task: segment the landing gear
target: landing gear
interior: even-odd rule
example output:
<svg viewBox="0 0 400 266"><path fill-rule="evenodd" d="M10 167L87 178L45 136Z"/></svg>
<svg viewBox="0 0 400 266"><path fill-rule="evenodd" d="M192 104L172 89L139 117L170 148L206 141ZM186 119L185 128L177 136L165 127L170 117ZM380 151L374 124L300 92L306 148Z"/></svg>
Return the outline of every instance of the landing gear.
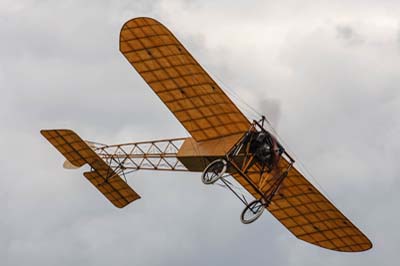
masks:
<svg viewBox="0 0 400 266"><path fill-rule="evenodd" d="M294 161L279 143L276 138L263 128L265 117L263 117L260 122L254 121L249 129L225 155L225 156L210 163L204 170L202 174L202 182L207 185L215 183L230 190L245 206L240 216L241 222L245 224L250 224L259 218L262 214L265 208L269 206L277 192L279 191L292 166ZM251 193L251 200L248 199ZM227 175L226 171L230 172Z"/></svg>
<svg viewBox="0 0 400 266"><path fill-rule="evenodd" d="M263 200L254 200L246 206L244 210L242 212L240 217L243 224L249 224L253 222L259 218L262 214L265 208L265 206L262 201Z"/></svg>
<svg viewBox="0 0 400 266"><path fill-rule="evenodd" d="M227 163L225 159L217 159L209 164L205 169L203 172L201 177L204 184L212 184L214 183L223 176L226 171L227 167Z"/></svg>

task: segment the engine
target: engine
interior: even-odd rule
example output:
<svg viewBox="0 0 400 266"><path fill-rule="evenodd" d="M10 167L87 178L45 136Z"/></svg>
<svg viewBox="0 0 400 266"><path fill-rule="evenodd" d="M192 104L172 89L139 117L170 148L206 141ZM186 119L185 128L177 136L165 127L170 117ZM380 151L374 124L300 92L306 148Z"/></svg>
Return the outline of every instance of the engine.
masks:
<svg viewBox="0 0 400 266"><path fill-rule="evenodd" d="M281 154L282 154L283 150L282 146L276 141L274 137L267 132L263 131L258 132L253 132L251 139L250 146L250 151L254 156L256 160L264 166L267 166L268 170L272 170L278 161Z"/></svg>

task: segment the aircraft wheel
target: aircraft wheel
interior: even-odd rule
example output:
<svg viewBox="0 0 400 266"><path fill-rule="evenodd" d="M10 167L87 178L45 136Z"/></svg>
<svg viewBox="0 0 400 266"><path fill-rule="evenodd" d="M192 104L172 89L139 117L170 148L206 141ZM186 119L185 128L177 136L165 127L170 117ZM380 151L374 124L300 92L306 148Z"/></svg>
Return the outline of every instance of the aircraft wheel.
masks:
<svg viewBox="0 0 400 266"><path fill-rule="evenodd" d="M253 222L259 218L263 212L265 208L265 207L261 200L255 200L246 206L244 210L242 211L241 216L241 222L244 224L249 224Z"/></svg>
<svg viewBox="0 0 400 266"><path fill-rule="evenodd" d="M205 184L212 184L222 177L222 176L226 171L227 167L227 163L226 160L222 159L217 159L209 164L205 169L202 174L202 182Z"/></svg>

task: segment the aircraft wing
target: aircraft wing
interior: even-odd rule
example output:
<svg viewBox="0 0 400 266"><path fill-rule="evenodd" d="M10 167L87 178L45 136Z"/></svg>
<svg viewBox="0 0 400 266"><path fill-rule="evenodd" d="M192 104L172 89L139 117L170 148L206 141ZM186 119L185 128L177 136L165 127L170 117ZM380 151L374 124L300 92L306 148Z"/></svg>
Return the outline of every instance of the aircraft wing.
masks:
<svg viewBox="0 0 400 266"><path fill-rule="evenodd" d="M251 125L248 120L221 89L168 29L156 20L149 18L135 18L125 23L120 32L120 51L181 123L196 141L204 141L246 132Z"/></svg>
<svg viewBox="0 0 400 266"><path fill-rule="evenodd" d="M291 232L298 238L305 241L318 246L337 251L354 252L367 250L371 248L372 244L368 238L325 197L294 167L292 166L287 176L284 180L282 186L274 197L271 203L267 208L272 214L277 219ZM260 177L260 171L253 166L247 174L262 192L267 191L272 181L271 177L268 173ZM232 174L240 184L256 198L260 198L259 194L238 174ZM289 163L282 158L279 164L279 169L286 169Z"/></svg>

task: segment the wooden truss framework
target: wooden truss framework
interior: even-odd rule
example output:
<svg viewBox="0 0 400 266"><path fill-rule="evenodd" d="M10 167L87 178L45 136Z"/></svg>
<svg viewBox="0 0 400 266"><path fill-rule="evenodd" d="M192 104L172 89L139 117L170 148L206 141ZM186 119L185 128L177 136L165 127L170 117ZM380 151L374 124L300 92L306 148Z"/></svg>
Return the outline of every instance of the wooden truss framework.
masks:
<svg viewBox="0 0 400 266"><path fill-rule="evenodd" d="M176 138L172 139L168 139L131 143L108 145L91 142L93 149L115 172L124 176L130 172L137 170L149 170L172 171L188 171L186 167L177 159L177 154L185 139L186 138Z"/></svg>
<svg viewBox="0 0 400 266"><path fill-rule="evenodd" d="M127 183L127 176L131 173L138 170L178 171L185 172L190 171L177 159L177 154L179 150L186 138L176 138L172 139L167 139L109 145L90 141L86 141L89 145L110 167L116 173L124 177ZM227 173L219 181L218 185L226 188L233 192L236 197L246 206L249 204L254 197L245 191L241 185L231 174ZM248 182L257 187L260 184L253 184L249 178ZM260 197L265 193L260 192ZM233 154L229 157L233 160ZM237 154L236 156L242 156Z"/></svg>

